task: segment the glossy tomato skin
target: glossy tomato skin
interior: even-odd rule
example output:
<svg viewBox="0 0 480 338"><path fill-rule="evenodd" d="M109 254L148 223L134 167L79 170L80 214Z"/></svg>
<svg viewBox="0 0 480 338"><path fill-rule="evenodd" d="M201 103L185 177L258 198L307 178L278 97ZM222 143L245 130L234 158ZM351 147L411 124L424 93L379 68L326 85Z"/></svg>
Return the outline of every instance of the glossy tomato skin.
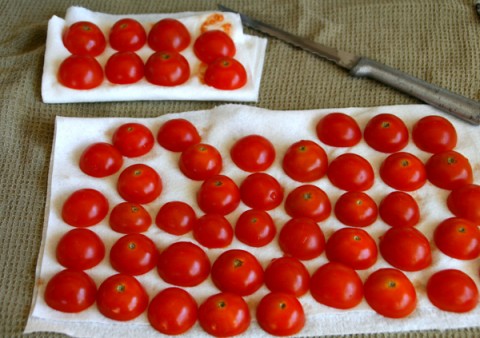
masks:
<svg viewBox="0 0 480 338"><path fill-rule="evenodd" d="M276 156L276 152L272 143L266 138L260 135L252 134L243 137L237 140L230 150L230 154L233 162L241 169L248 172L258 172L267 170L272 164Z"/></svg>
<svg viewBox="0 0 480 338"><path fill-rule="evenodd" d="M217 214L206 214L198 218L193 228L193 236L200 244L210 249L217 248L224 248L231 244L234 234L233 228L229 221L224 216Z"/></svg>
<svg viewBox="0 0 480 338"><path fill-rule="evenodd" d="M326 193L321 189L314 185L306 184L293 189L287 196L285 202L285 210L289 216L295 218L306 217L318 222L325 220L330 216L332 207L329 199Z"/></svg>
<svg viewBox="0 0 480 338"><path fill-rule="evenodd" d="M174 235L183 235L191 231L193 228L197 219L196 214L192 207L188 204L184 202L180 201L171 201L164 204L159 210L156 216L155 221L156 225L161 229L167 232Z"/></svg>
<svg viewBox="0 0 480 338"><path fill-rule="evenodd" d="M123 163L123 159L122 155L117 148L106 142L98 142L92 144L85 148L80 157L79 164L80 169L86 174L90 176L100 178L109 176L119 171Z"/></svg>
<svg viewBox="0 0 480 338"><path fill-rule="evenodd" d="M137 157L144 155L151 151L154 145L155 141L153 134L148 127L142 124L132 122L120 125L115 131L112 137L112 143L120 152L123 155L130 158Z"/></svg>
<svg viewBox="0 0 480 338"><path fill-rule="evenodd" d="M208 65L204 75L204 82L209 86L222 90L233 90L241 88L246 84L248 79L246 70L242 63L235 59L230 57L222 57L213 61Z"/></svg>
<svg viewBox="0 0 480 338"><path fill-rule="evenodd" d="M160 145L166 149L175 152L181 152L185 150L189 147L200 142L201 138L195 126L188 120L180 118L176 118L164 122L158 131L157 136L157 140Z"/></svg>
<svg viewBox="0 0 480 338"><path fill-rule="evenodd" d="M233 57L236 53L236 47L234 42L230 36L224 32L220 30L210 30L201 34L195 41L193 47L194 52L197 57L204 63L209 64L213 62L217 59L221 57Z"/></svg>
<svg viewBox="0 0 480 338"><path fill-rule="evenodd" d="M374 172L370 163L363 157L354 153L345 153L335 158L330 164L327 171L327 175L331 183L335 186L343 190L350 191L365 191L372 187L374 182Z"/></svg>
<svg viewBox="0 0 480 338"><path fill-rule="evenodd" d="M327 306L340 309L350 309L358 305L363 300L363 283L356 271L352 268L341 263L335 262L329 262L319 267L312 275L310 283L310 291L314 299L318 302Z"/></svg>
<svg viewBox="0 0 480 338"><path fill-rule="evenodd" d="M240 191L237 185L230 177L223 175L216 175L206 179L202 184L197 192L196 198L200 209L206 213L213 213L221 215L227 215L234 211L240 203Z"/></svg>
<svg viewBox="0 0 480 338"><path fill-rule="evenodd" d="M189 46L191 39L190 34L184 24L178 20L171 18L164 18L154 24L148 34L148 46L155 51L173 51L180 52Z"/></svg>
<svg viewBox="0 0 480 338"><path fill-rule="evenodd" d="M280 257L272 260L266 268L264 272L264 278L265 284L270 291L275 292L282 292L289 293L297 297L301 297L308 292L310 283L310 275L304 264L299 260L293 257Z"/></svg>
<svg viewBox="0 0 480 338"><path fill-rule="evenodd" d="M419 207L415 199L408 193L400 191L395 191L390 193L382 199L379 205L379 214L382 220L389 225L394 227L409 226L413 226L417 225L420 219L420 212Z"/></svg>
<svg viewBox="0 0 480 338"><path fill-rule="evenodd" d="M105 255L105 245L99 236L94 232L85 228L77 228L69 231L61 237L56 248L56 257L58 262L64 267L73 269L82 270L89 269L99 264L103 259Z"/></svg>
<svg viewBox="0 0 480 338"><path fill-rule="evenodd" d="M177 86L182 84L189 80L190 76L190 67L186 58L180 53L173 51L160 51L152 54L146 61L144 74L147 81L155 85L171 87Z"/></svg>
<svg viewBox="0 0 480 338"><path fill-rule="evenodd" d="M109 205L108 201L102 193L94 189L86 188L84 189L80 189L72 193L65 201L62 208L62 219L68 224L75 227L87 227L95 225L102 221L106 216L109 209Z"/></svg>
<svg viewBox="0 0 480 338"><path fill-rule="evenodd" d="M447 198L447 205L450 211L456 216L464 218L470 220L476 224L480 224L480 186L475 184L467 184L455 189L451 191Z"/></svg>
<svg viewBox="0 0 480 338"><path fill-rule="evenodd" d="M128 202L121 202L112 209L109 218L109 224L113 231L125 234L134 233L141 233L147 231L152 223L152 218L147 210L140 204Z"/></svg>
<svg viewBox="0 0 480 338"><path fill-rule="evenodd" d="M154 169L147 165L139 163L130 166L123 170L119 176L117 183L117 190L122 198L129 202L142 204L146 204L152 202L161 194L163 187L162 180L159 174Z"/></svg>
<svg viewBox="0 0 480 338"><path fill-rule="evenodd" d="M367 302L373 310L382 315L389 318L401 318L406 317L412 313L416 308L417 298L415 289L412 283L404 273L399 270L391 268L380 268L369 275L364 283L364 296Z"/></svg>
<svg viewBox="0 0 480 338"><path fill-rule="evenodd" d="M291 178L299 182L311 182L320 179L326 174L328 166L328 158L324 149L315 142L308 140L301 140L289 146L282 160L282 167L285 173Z"/></svg>
<svg viewBox="0 0 480 338"><path fill-rule="evenodd" d="M247 176L242 182L240 186L240 193L241 199L245 204L251 208L262 210L271 210L279 206L283 200L284 195L282 186L279 183L276 178L266 173L262 173L253 173Z"/></svg>
<svg viewBox="0 0 480 338"><path fill-rule="evenodd" d="M391 153L400 151L407 145L409 138L408 130L404 122L394 114L384 113L375 116L370 119L364 129L364 139L369 146L378 151L386 153Z"/></svg>
<svg viewBox="0 0 480 338"><path fill-rule="evenodd" d="M59 67L57 76L58 82L69 88L79 90L87 90L95 88L101 85L104 79L104 75L102 67L94 57L86 55L71 55L62 61Z"/></svg>
<svg viewBox="0 0 480 338"><path fill-rule="evenodd" d="M438 248L445 254L453 258L464 260L470 260L478 258L480 254L480 231L475 223L465 219L457 217L451 217L440 222L435 229L434 234L434 241Z"/></svg>
<svg viewBox="0 0 480 338"><path fill-rule="evenodd" d="M137 20L130 18L123 18L114 23L109 33L109 42L112 48L118 51L128 51L133 52L138 50L144 46L147 40L147 35L144 28Z"/></svg>
<svg viewBox="0 0 480 338"><path fill-rule="evenodd" d="M339 221L348 226L363 227L369 226L376 221L378 214L378 208L375 201L366 193L359 191L347 191L339 197L335 204L334 211L336 216Z"/></svg>
<svg viewBox="0 0 480 338"><path fill-rule="evenodd" d="M101 54L105 50L106 42L104 34L96 24L88 21L78 21L69 26L63 35L62 39L65 46L73 55L86 55L95 57Z"/></svg>
<svg viewBox="0 0 480 338"><path fill-rule="evenodd" d="M278 240L281 249L286 255L295 257L301 260L308 260L316 258L324 251L325 245L325 237L321 229L316 222L308 218L292 218L284 224L280 231Z"/></svg>
<svg viewBox="0 0 480 338"><path fill-rule="evenodd" d="M47 283L44 296L46 302L48 306L58 311L69 313L77 313L87 309L95 302L95 300L97 289L95 283L91 277L83 271L75 269L65 269L54 275Z"/></svg>
<svg viewBox="0 0 480 338"><path fill-rule="evenodd" d="M464 155L452 150L450 151L446 151L434 154L428 159L425 165L428 180L437 187L448 190L452 190L473 182L473 175L472 168L468 159Z"/></svg>
<svg viewBox="0 0 480 338"><path fill-rule="evenodd" d="M385 158L380 167L380 176L385 183L396 190L409 191L413 191L422 187L427 182L427 171L422 161L413 154L405 152L398 152L389 155Z"/></svg>
<svg viewBox="0 0 480 338"><path fill-rule="evenodd" d="M344 113L338 112L334 112L326 115L319 120L316 125L316 134L320 141L328 145L338 147L352 147L360 142L362 135L360 128L354 118Z"/></svg>
<svg viewBox="0 0 480 338"><path fill-rule="evenodd" d="M132 234L128 234L118 239L111 248L110 253L110 263L115 270L121 273L135 276L142 275L150 271L156 266L159 255L159 251L153 241L148 237L142 234L134 233Z"/></svg>
<svg viewBox="0 0 480 338"><path fill-rule="evenodd" d="M450 121L443 117L439 116L429 115L418 120L414 125L412 129L412 140L418 148L424 151L432 153L436 153L451 150L457 145L457 134L455 128Z"/></svg>
<svg viewBox="0 0 480 338"><path fill-rule="evenodd" d="M203 143L199 143L191 146L186 149L180 154L179 167L184 175L193 180L204 180L215 175L219 174L223 167L223 162L222 157L218 150L214 146Z"/></svg>
<svg viewBox="0 0 480 338"><path fill-rule="evenodd" d="M237 239L243 243L253 247L261 247L270 243L274 238L277 232L276 227L272 218L265 210L250 209L243 212L236 221L234 232Z"/></svg>
<svg viewBox="0 0 480 338"><path fill-rule="evenodd" d="M118 52L110 56L105 65L105 75L108 80L109 81L114 84L131 84L135 83L139 81L143 78L144 74L144 64L142 59L136 53L128 51Z"/></svg>

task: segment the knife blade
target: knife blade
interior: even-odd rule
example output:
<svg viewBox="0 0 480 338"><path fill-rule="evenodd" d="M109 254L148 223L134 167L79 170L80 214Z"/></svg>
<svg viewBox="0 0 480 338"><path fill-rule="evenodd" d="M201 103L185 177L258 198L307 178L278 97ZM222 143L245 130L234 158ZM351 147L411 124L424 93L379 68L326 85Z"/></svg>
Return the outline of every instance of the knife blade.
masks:
<svg viewBox="0 0 480 338"><path fill-rule="evenodd" d="M349 71L349 74L355 77L366 77L377 81L389 86L418 99L462 120L474 125L480 125L480 102L471 99L452 92L417 78L398 70L366 57L359 56L350 52L344 51L318 43L290 33L273 26L250 17L244 14L219 4L218 7L221 11L231 12L239 14L243 25L283 41L321 57L329 60Z"/></svg>

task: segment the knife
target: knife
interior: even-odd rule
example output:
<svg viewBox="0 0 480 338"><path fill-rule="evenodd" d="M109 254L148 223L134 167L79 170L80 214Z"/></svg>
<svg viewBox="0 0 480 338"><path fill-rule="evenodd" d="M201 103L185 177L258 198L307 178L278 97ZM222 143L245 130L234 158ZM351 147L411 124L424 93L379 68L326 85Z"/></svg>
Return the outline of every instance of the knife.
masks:
<svg viewBox="0 0 480 338"><path fill-rule="evenodd" d="M349 71L350 75L357 77L366 77L380 82L418 99L471 124L476 125L480 125L480 102L468 98L449 91L390 67L374 60L330 47L324 45L287 32L252 18L242 13L233 10L222 5L217 6L222 11L231 12L239 14L243 25L276 38L314 54L327 59L333 62Z"/></svg>

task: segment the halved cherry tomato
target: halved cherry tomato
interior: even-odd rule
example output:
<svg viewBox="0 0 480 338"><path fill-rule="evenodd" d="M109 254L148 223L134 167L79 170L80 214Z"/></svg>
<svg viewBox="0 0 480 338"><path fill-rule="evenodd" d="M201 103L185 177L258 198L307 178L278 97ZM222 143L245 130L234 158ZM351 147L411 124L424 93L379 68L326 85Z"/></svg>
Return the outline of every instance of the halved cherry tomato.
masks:
<svg viewBox="0 0 480 338"><path fill-rule="evenodd" d="M301 182L311 182L320 179L326 174L328 165L328 158L326 153L323 148L313 141L307 140L301 140L291 145L287 150L282 161L282 167L287 175L294 180Z"/></svg>
<svg viewBox="0 0 480 338"><path fill-rule="evenodd" d="M426 183L427 177L426 169L422 161L413 154L405 152L398 152L390 155L382 162L380 169L380 176L385 183L394 189L406 191L413 191L419 189Z"/></svg>
<svg viewBox="0 0 480 338"><path fill-rule="evenodd" d="M233 239L234 231L232 226L228 220L224 216L217 214L206 214L198 218L193 228L193 236L200 244L208 248L224 248L231 244Z"/></svg>
<svg viewBox="0 0 480 338"><path fill-rule="evenodd" d="M414 226L419 222L420 216L420 212L419 207L416 201L412 196L405 192L399 191L395 191L390 193L382 199L379 205L379 212L380 216L384 222L391 226Z"/></svg>
<svg viewBox="0 0 480 338"><path fill-rule="evenodd" d="M204 80L206 85L222 90L234 90L243 87L247 82L247 73L242 63L235 59L230 57L222 57L216 59L210 63L208 65L204 75Z"/></svg>
<svg viewBox="0 0 480 338"><path fill-rule="evenodd" d="M145 77L147 81L155 85L171 87L181 85L190 79L190 67L186 58L178 52L172 51L160 51L150 55L145 64Z"/></svg>
<svg viewBox="0 0 480 338"><path fill-rule="evenodd" d="M281 250L287 255L295 257L301 260L309 260L318 257L324 251L325 245L325 237L321 229L316 222L308 218L293 218L284 224L280 232L278 240Z"/></svg>
<svg viewBox="0 0 480 338"><path fill-rule="evenodd" d="M200 209L206 213L213 213L222 215L226 215L234 211L240 203L240 190L234 181L226 175L216 175L206 179L202 184L197 192L196 198Z"/></svg>
<svg viewBox="0 0 480 338"><path fill-rule="evenodd" d="M121 202L113 208L110 214L109 218L109 222L110 226L114 231L125 234L134 233L139 233L147 231L152 223L152 219L148 211L141 205L136 203L126 202Z"/></svg>
<svg viewBox="0 0 480 338"><path fill-rule="evenodd" d="M432 153L436 153L451 150L457 145L457 134L455 128L450 121L443 117L439 116L430 115L422 118L415 123L412 129L412 140L418 148L424 151Z"/></svg>
<svg viewBox="0 0 480 338"><path fill-rule="evenodd" d="M442 221L435 229L434 234L434 241L437 246L444 254L457 259L466 260L470 260L478 258L480 254L480 231L477 225L469 220L457 217L452 217Z"/></svg>
<svg viewBox="0 0 480 338"><path fill-rule="evenodd" d="M201 34L195 41L193 47L194 52L197 57L202 61L209 64L221 57L233 57L236 53L236 47L234 42L230 36L224 32L220 30L210 30Z"/></svg>
<svg viewBox="0 0 480 338"><path fill-rule="evenodd" d="M179 118L175 118L167 121L163 123L159 130L157 134L157 140L160 145L166 149L172 151L176 152L180 152L184 151L189 147L195 144L200 143L201 138L195 126L189 121L185 119Z"/></svg>
<svg viewBox="0 0 480 338"><path fill-rule="evenodd" d="M378 214L378 208L374 200L366 193L359 191L347 191L339 197L335 204L334 211L336 216L339 221L346 225L360 227L365 227L371 225L376 221Z"/></svg>
<svg viewBox="0 0 480 338"><path fill-rule="evenodd" d="M316 125L316 134L320 141L328 145L338 147L352 147L360 142L362 135L360 128L354 118L344 113L334 112L326 115L319 120Z"/></svg>
<svg viewBox="0 0 480 338"><path fill-rule="evenodd" d="M270 243L274 238L277 231L272 217L264 210L250 209L242 213L237 220L235 227L235 235L238 240L252 247L261 247Z"/></svg>
<svg viewBox="0 0 480 338"><path fill-rule="evenodd" d="M397 152L401 150L407 145L409 137L408 130L404 122L398 117L392 114L386 113L375 115L370 119L364 129L364 139L369 146L378 151L388 153Z"/></svg>
<svg viewBox="0 0 480 338"><path fill-rule="evenodd" d="M230 150L230 154L233 161L240 169L250 172L266 171L272 164L276 155L275 149L272 143L266 138L260 135L253 134L243 137L236 141Z"/></svg>
<svg viewBox="0 0 480 338"><path fill-rule="evenodd" d="M105 36L98 26L92 22L86 21L78 21L69 26L63 35L62 39L65 46L73 55L86 55L95 57L101 54L105 50L106 44Z"/></svg>
<svg viewBox="0 0 480 338"><path fill-rule="evenodd" d="M480 224L480 186L475 184L467 184L455 189L451 191L447 198L447 205L450 211L455 215L469 220L473 222L478 225Z"/></svg>
<svg viewBox="0 0 480 338"><path fill-rule="evenodd" d="M266 210L271 210L280 205L283 199L283 188L273 176L263 172L261 173L254 173L247 176L240 185L240 190L241 200L248 206L255 209Z"/></svg>
<svg viewBox="0 0 480 338"><path fill-rule="evenodd" d="M290 293L297 297L300 297L306 293L309 289L310 275L304 264L299 260L293 257L280 257L272 260L266 268L264 272L264 278L265 284L270 291L275 292L281 292Z"/></svg>
<svg viewBox="0 0 480 338"><path fill-rule="evenodd" d="M184 150L180 156L179 163L179 167L184 175L193 180L204 180L215 175L219 174L222 169L223 165L222 157L218 150L214 146L203 143L199 143L191 146Z"/></svg>
<svg viewBox="0 0 480 338"><path fill-rule="evenodd" d="M374 173L371 164L363 157L354 153L345 153L335 158L330 164L327 171L327 175L331 183L338 188L348 191L363 191L371 188L374 182Z"/></svg>
<svg viewBox="0 0 480 338"><path fill-rule="evenodd" d="M109 205L108 201L102 193L95 189L85 188L73 192L65 201L62 208L62 219L68 224L77 227L88 227L100 223L106 216L109 209Z"/></svg>
<svg viewBox="0 0 480 338"><path fill-rule="evenodd" d="M425 165L427 176L429 181L436 186L443 189L452 190L473 182L473 177L472 168L468 159L464 155L452 150L450 151L446 151L434 154L428 159Z"/></svg>
<svg viewBox="0 0 480 338"><path fill-rule="evenodd" d="M112 175L117 172L118 172L123 164L123 157L119 150L109 143L101 142L94 143L85 148L80 157L79 164L80 169L87 175L100 178Z"/></svg>
<svg viewBox="0 0 480 338"><path fill-rule="evenodd" d="M153 134L148 127L139 123L125 123L118 127L115 131L112 137L112 144L119 150L121 154L127 157L138 157L147 154L153 147L155 142Z"/></svg>
<svg viewBox="0 0 480 338"><path fill-rule="evenodd" d="M99 264L103 259L105 255L105 246L101 238L94 232L85 228L76 228L65 233L58 242L56 249L56 257L58 262L65 267L80 270L84 270L89 269Z"/></svg>
<svg viewBox="0 0 480 338"><path fill-rule="evenodd" d="M86 90L95 88L101 85L104 79L104 75L102 67L94 57L86 55L70 55L60 64L57 76L59 83L71 89Z"/></svg>
<svg viewBox="0 0 480 338"><path fill-rule="evenodd" d="M331 212L331 203L326 193L318 187L310 184L306 184L298 187L291 191L287 196L285 202L285 210L289 216L295 218L306 217L318 222L322 221L329 217Z"/></svg>
<svg viewBox="0 0 480 338"><path fill-rule="evenodd" d="M148 46L155 51L173 51L180 52L186 48L187 48L191 41L190 33L189 32L183 23L178 20L171 18L165 18L155 23L148 34Z"/></svg>
<svg viewBox="0 0 480 338"><path fill-rule="evenodd" d="M147 35L144 28L137 20L130 18L123 18L114 23L109 33L109 42L112 48L118 51L128 51L133 52L138 50L144 46L147 40Z"/></svg>
<svg viewBox="0 0 480 338"><path fill-rule="evenodd" d="M175 235L183 235L187 233L192 230L195 224L197 218L195 212L192 207L188 204L184 202L180 201L171 201L164 204L159 210L156 216L155 222L158 227L168 233Z"/></svg>
<svg viewBox="0 0 480 338"><path fill-rule="evenodd" d="M110 82L116 84L131 84L135 83L139 81L143 78L144 74L144 64L142 59L134 52L125 51L123 52L118 52L110 56L105 65L105 75Z"/></svg>
<svg viewBox="0 0 480 338"><path fill-rule="evenodd" d="M162 191L163 187L161 178L155 170L146 164L137 163L130 166L123 170L120 175L117 182L117 190L122 198L129 202L144 204L152 202L159 196Z"/></svg>
<svg viewBox="0 0 480 338"><path fill-rule="evenodd" d="M128 234L118 239L113 245L110 250L110 263L115 270L121 273L135 276L145 274L154 268L157 264L159 253L154 242L148 237L142 234L135 233L131 234Z"/></svg>

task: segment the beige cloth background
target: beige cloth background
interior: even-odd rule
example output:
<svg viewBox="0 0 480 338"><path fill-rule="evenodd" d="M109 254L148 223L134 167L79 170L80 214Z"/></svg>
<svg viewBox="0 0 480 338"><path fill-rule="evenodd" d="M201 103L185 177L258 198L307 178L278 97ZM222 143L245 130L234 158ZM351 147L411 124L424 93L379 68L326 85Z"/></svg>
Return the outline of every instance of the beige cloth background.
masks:
<svg viewBox="0 0 480 338"><path fill-rule="evenodd" d="M72 5L84 6L96 11L119 14L213 10L218 1L180 0L173 1L135 0L90 1L84 0L47 0L41 1L21 0L12 1L0 0L0 12L2 27L0 34L0 136L1 141L0 184L0 337L20 337L28 315L34 283L35 266L41 239L49 163L55 116L104 117L151 117L167 113L211 108L221 103L186 101L47 105L41 102L40 87L48 19L53 15L63 17L66 9ZM250 0L222 0L224 4L290 31L324 43L370 57L423 79L474 99L480 100L480 21L475 11L473 0L271 0L264 1ZM352 78L343 70L330 63L286 45L280 41L269 39L259 101L250 105L273 109L304 109L405 104L419 102L369 80ZM375 337L465 337L480 336L480 320L467 330L434 331L381 335ZM60 337L61 335L41 333L30 337ZM249 29L248 34L257 34Z"/></svg>

